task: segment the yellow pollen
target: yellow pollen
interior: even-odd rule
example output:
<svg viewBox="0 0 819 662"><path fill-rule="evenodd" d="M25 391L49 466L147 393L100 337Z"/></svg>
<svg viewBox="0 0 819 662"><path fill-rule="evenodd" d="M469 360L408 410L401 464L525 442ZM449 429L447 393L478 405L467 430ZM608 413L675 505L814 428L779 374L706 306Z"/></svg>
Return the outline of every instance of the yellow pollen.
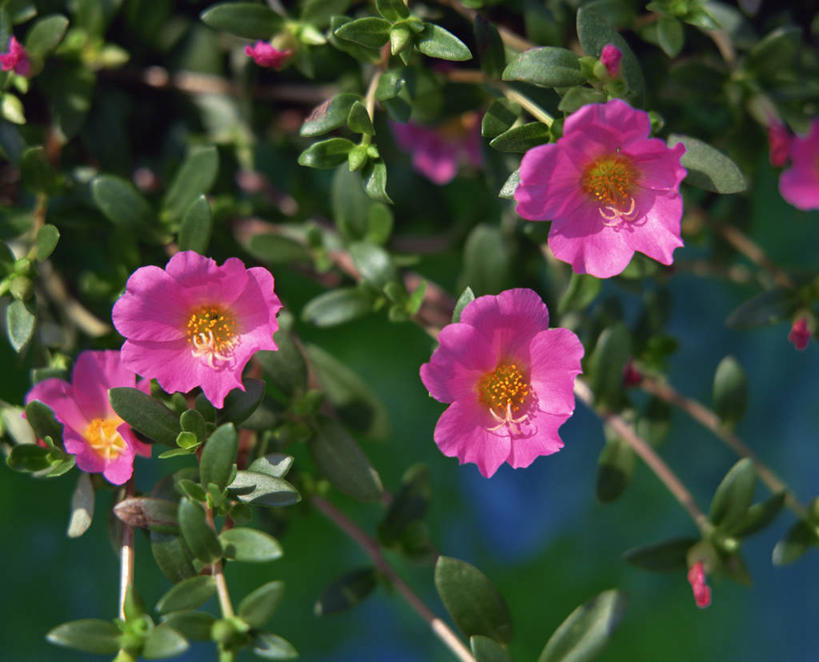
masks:
<svg viewBox="0 0 819 662"><path fill-rule="evenodd" d="M208 350L218 354L222 354L230 350L235 343L236 336L235 325L235 320L231 314L220 307L212 306L202 306L190 315L186 328L188 340L197 350L206 346Z"/></svg>
<svg viewBox="0 0 819 662"><path fill-rule="evenodd" d="M94 418L87 426L84 435L87 442L97 454L106 460L112 460L119 456L128 446L122 437L117 431L117 427L122 424L122 420L118 418Z"/></svg>
<svg viewBox="0 0 819 662"><path fill-rule="evenodd" d="M584 192L596 201L608 206L619 209L628 206L638 174L634 166L628 158L619 154L614 154L601 157L587 165L582 175L581 182L581 187Z"/></svg>
<svg viewBox="0 0 819 662"><path fill-rule="evenodd" d="M500 363L493 372L485 374L478 383L479 400L490 409L508 414L518 412L525 403L530 393L530 388L528 383L519 367L513 363Z"/></svg>

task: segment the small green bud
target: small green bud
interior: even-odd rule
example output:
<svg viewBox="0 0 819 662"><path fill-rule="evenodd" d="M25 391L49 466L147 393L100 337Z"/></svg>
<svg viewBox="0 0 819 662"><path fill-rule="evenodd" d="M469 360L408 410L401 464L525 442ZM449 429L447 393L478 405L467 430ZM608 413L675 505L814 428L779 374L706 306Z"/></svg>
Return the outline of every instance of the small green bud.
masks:
<svg viewBox="0 0 819 662"><path fill-rule="evenodd" d="M9 290L13 297L22 301L29 299L33 293L33 284L30 278L22 275L10 278Z"/></svg>
<svg viewBox="0 0 819 662"><path fill-rule="evenodd" d="M360 169L366 165L368 158L368 150L366 145L357 145L348 152L348 160L349 170L352 172Z"/></svg>
<svg viewBox="0 0 819 662"><path fill-rule="evenodd" d="M13 271L15 274L22 275L28 275L30 272L32 263L30 259L26 257L23 257L16 260L14 264Z"/></svg>

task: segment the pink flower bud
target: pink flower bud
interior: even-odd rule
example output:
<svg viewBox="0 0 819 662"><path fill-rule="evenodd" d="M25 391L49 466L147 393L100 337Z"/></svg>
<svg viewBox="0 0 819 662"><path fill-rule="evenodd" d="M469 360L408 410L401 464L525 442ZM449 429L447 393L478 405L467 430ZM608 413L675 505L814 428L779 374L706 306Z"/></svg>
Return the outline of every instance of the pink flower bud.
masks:
<svg viewBox="0 0 819 662"><path fill-rule="evenodd" d="M691 585L696 604L701 609L709 606L711 602L711 592L706 583L706 577L703 562L698 560L689 570L687 576L688 581Z"/></svg>
<svg viewBox="0 0 819 662"><path fill-rule="evenodd" d="M3 71L7 71L14 70L14 72L22 76L28 76L30 72L31 68L29 59L24 47L18 42L14 36L11 36L9 43L9 49L7 53L0 54L0 63Z"/></svg>
<svg viewBox="0 0 819 662"><path fill-rule="evenodd" d="M623 385L628 388L638 386L642 381L643 375L634 365L633 360L629 358L623 370Z"/></svg>
<svg viewBox="0 0 819 662"><path fill-rule="evenodd" d="M778 167L783 166L787 160L790 150L792 141L792 137L786 126L778 121L774 121L769 125L767 130L769 145L769 157L771 165Z"/></svg>
<svg viewBox="0 0 819 662"><path fill-rule="evenodd" d="M819 118L813 118L808 135L803 137L799 135L794 136L791 142L789 151L790 167L780 175L779 188L782 197L790 204L801 210L819 209L819 169L817 165L819 161Z"/></svg>
<svg viewBox="0 0 819 662"><path fill-rule="evenodd" d="M273 47L270 43L258 40L254 46L249 45L245 47L245 54L252 58L258 66L272 68L281 69L292 55L292 50L288 49L283 50L279 50Z"/></svg>
<svg viewBox="0 0 819 662"><path fill-rule="evenodd" d="M808 326L808 321L807 317L803 316L793 322L791 329L788 336L788 340L792 343L797 350L804 350L807 346L811 338L811 332Z"/></svg>
<svg viewBox="0 0 819 662"><path fill-rule="evenodd" d="M619 48L618 48L612 44L607 44L602 50L600 57L600 61L603 63L607 70L609 75L613 78L618 76L620 72L620 68L622 57L622 53Z"/></svg>

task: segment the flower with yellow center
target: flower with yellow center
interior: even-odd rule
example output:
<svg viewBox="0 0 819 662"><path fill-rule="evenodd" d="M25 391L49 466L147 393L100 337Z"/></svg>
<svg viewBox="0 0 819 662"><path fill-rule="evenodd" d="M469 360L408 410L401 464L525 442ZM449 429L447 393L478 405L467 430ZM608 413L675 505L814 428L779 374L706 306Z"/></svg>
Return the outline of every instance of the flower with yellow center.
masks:
<svg viewBox="0 0 819 662"><path fill-rule="evenodd" d="M629 159L621 154L613 154L598 158L586 165L581 176L581 189L589 197L600 204L599 213L606 225L617 226L622 220L629 221L634 220L636 203L633 194L639 174Z"/></svg>
<svg viewBox="0 0 819 662"><path fill-rule="evenodd" d="M188 341L192 347L193 355L206 361L211 368L218 369L231 361L232 350L237 343L236 322L234 317L230 312L219 306L203 305L194 310L190 315L186 325L186 333Z"/></svg>
<svg viewBox="0 0 819 662"><path fill-rule="evenodd" d="M518 430L518 426L528 418L526 412L520 413L528 403L530 392L530 386L521 369L517 364L509 362L502 362L492 371L484 375L477 384L480 402L486 406L490 414L499 424L489 430L497 430L504 426L509 426L510 430Z"/></svg>
<svg viewBox="0 0 819 662"><path fill-rule="evenodd" d="M117 458L121 453L127 449L127 444L116 429L124 422L116 416L107 418L94 418L87 425L84 433L84 437L93 450L105 460L109 461Z"/></svg>

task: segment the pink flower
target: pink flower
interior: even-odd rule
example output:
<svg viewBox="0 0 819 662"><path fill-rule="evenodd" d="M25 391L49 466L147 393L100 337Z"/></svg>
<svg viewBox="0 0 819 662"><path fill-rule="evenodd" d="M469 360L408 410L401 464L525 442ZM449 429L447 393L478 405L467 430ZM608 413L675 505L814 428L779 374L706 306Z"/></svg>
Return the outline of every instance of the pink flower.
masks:
<svg viewBox="0 0 819 662"><path fill-rule="evenodd" d="M783 166L787 160L792 141L792 137L786 126L780 122L776 121L772 121L768 127L767 132L769 144L769 157L771 165L778 167Z"/></svg>
<svg viewBox="0 0 819 662"><path fill-rule="evenodd" d="M580 360L585 350L574 333L566 329L548 329L548 311L540 297L531 289L512 289L495 296L481 296L464 307L460 322L447 325L438 336L439 346L420 370L421 379L433 398L450 405L441 416L435 428L434 439L444 455L475 463L487 479L506 461L514 468L528 467L537 456L556 453L563 445L557 430L574 411L573 379L581 372Z"/></svg>
<svg viewBox="0 0 819 662"><path fill-rule="evenodd" d="M269 42L257 41L254 46L246 45L244 53L253 59L258 66L279 69L283 67L292 54L292 50L288 49L284 50L279 50L272 46Z"/></svg>
<svg viewBox="0 0 819 662"><path fill-rule="evenodd" d="M199 386L212 404L220 409L228 392L235 388L244 389L240 375L253 354L259 349L276 350L272 337L278 327L276 316L282 305L274 291L274 280L269 271L260 267L247 269L238 258L229 258L220 268L214 260L190 251L182 251L173 256L164 270L154 266L141 267L132 274L127 283L125 292L114 305L112 316L114 326L126 339L121 351L124 365L150 380L155 378L166 392L187 391Z"/></svg>
<svg viewBox="0 0 819 662"><path fill-rule="evenodd" d="M690 568L687 574L688 581L691 585L696 604L701 609L709 606L711 602L711 592L709 587L707 586L704 565L702 561L698 561Z"/></svg>
<svg viewBox="0 0 819 662"><path fill-rule="evenodd" d="M788 336L788 341L792 343L797 350L804 350L808 345L812 335L808 323L807 317L803 316L793 322L792 327Z"/></svg>
<svg viewBox="0 0 819 662"><path fill-rule="evenodd" d="M11 36L9 43L9 49L7 53L0 54L0 63L3 71L7 71L14 70L14 72L22 76L28 76L31 68L29 60L25 49L17 40L14 36Z"/></svg>
<svg viewBox="0 0 819 662"><path fill-rule="evenodd" d="M619 48L618 48L612 44L608 44L603 47L600 57L600 60L606 68L610 77L614 78L618 76L620 72L620 68L622 57L622 53Z"/></svg>
<svg viewBox="0 0 819 662"><path fill-rule="evenodd" d="M467 113L436 127L428 127L410 122L406 124L391 123L396 142L403 149L411 153L413 168L436 184L443 185L455 178L460 163L465 163L476 168L482 167L483 159L481 151L480 120L479 116L473 113Z"/></svg>
<svg viewBox="0 0 819 662"><path fill-rule="evenodd" d="M791 166L781 174L779 181L779 189L782 196L788 203L802 210L819 209L819 119L814 119L811 124L810 133L805 137L795 136L791 145L790 152Z"/></svg>
<svg viewBox="0 0 819 662"><path fill-rule="evenodd" d="M151 447L137 439L131 429L111 408L108 398L108 389L115 387L135 387L136 375L122 364L119 351L83 351L75 363L70 384L62 379L50 378L36 384L26 396L26 403L37 400L51 408L57 420L63 424L63 438L65 451L76 456L76 465L85 472L102 474L111 484L120 485L132 477L135 454L150 457ZM148 382L138 386L147 392Z"/></svg>
<svg viewBox="0 0 819 662"><path fill-rule="evenodd" d="M518 215L530 220L552 220L547 243L557 258L571 264L575 272L604 278L623 272L636 250L668 266L673 261L673 251L683 243L679 234L683 206L678 186L687 173L679 162L686 148L680 143L669 149L661 139L649 138L650 121L647 113L634 109L618 98L603 104L587 105L566 118L563 135L556 143L537 146L524 155L520 170L520 183L515 192Z"/></svg>

